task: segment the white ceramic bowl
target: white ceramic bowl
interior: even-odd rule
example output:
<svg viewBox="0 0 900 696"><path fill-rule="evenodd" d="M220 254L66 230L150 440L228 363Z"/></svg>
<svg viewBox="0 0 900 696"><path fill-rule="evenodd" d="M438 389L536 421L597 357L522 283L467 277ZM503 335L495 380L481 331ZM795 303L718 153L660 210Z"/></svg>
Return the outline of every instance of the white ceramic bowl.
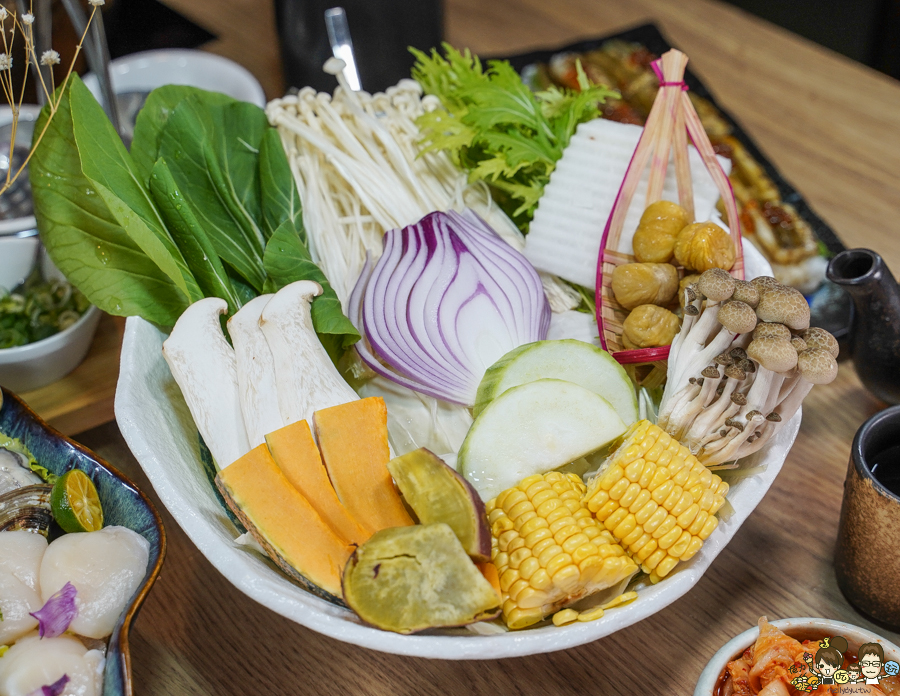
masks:
<svg viewBox="0 0 900 696"><path fill-rule="evenodd" d="M476 635L462 628L405 636L382 631L363 625L352 612L315 597L293 583L267 559L235 543L238 533L226 514L200 459L198 433L186 404L162 356L161 347L166 336L150 324L134 316L127 320L115 404L116 418L124 438L153 485L161 500L195 545L226 578L248 596L281 615L331 637L376 650L412 656L447 659L489 659L527 655L569 648L596 640L639 621L665 608L692 588L763 497L780 470L798 432L801 417L799 412L750 463L765 468L760 474L737 481L727 496L735 512L720 523L698 554L657 585L640 589L637 601L611 611L600 620L561 627L550 626L496 635ZM748 277L770 273L764 259L749 245L745 245Z"/></svg>
<svg viewBox="0 0 900 696"><path fill-rule="evenodd" d="M189 85L212 91L222 92L236 99L249 102L264 108L266 101L262 87L248 70L231 60L205 51L186 49L161 49L127 55L110 62L113 91L117 93L137 91L149 91L165 84ZM83 80L96 98L100 99L99 84L95 75L89 74Z"/></svg>
<svg viewBox="0 0 900 696"><path fill-rule="evenodd" d="M854 652L862 645L869 642L878 642L884 647L886 662L892 660L900 662L900 647L866 629L840 621L820 618L788 618L769 622L788 635L799 640L816 640L824 637L843 636L848 642L850 650ZM718 680L724 671L727 663L734 659L755 642L759 635L759 627L753 627L735 637L723 646L711 659L701 674L694 692L694 696L712 696Z"/></svg>
<svg viewBox="0 0 900 696"><path fill-rule="evenodd" d="M23 392L49 384L65 376L81 363L90 347L101 313L97 307L91 306L77 322L61 332L42 340L22 346L0 350L0 384L14 392Z"/></svg>

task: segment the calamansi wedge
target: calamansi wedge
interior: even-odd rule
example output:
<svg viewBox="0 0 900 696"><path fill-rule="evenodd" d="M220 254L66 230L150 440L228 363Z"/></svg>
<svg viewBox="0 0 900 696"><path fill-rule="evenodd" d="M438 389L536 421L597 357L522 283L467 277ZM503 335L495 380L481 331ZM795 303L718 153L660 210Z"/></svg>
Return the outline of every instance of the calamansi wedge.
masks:
<svg viewBox="0 0 900 696"><path fill-rule="evenodd" d="M61 476L54 485L51 494L51 510L56 521L65 532L72 533L97 531L103 527L103 511L96 488L88 476L80 470L74 469Z"/></svg>

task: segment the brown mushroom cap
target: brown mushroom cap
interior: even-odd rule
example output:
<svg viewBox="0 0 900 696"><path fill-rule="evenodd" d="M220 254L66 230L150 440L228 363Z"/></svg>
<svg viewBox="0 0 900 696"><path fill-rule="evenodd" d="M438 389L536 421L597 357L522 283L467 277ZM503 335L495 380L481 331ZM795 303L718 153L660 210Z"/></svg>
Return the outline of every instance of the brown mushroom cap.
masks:
<svg viewBox="0 0 900 696"><path fill-rule="evenodd" d="M743 302L733 300L729 300L722 305L718 313L718 319L722 326L731 332L743 334L754 330L757 324L758 319L756 313L750 306Z"/></svg>
<svg viewBox="0 0 900 696"><path fill-rule="evenodd" d="M758 338L767 337L777 338L786 340L790 340L791 336L790 330L785 325L778 323L772 323L760 322L756 327L753 335L754 339Z"/></svg>
<svg viewBox="0 0 900 696"><path fill-rule="evenodd" d="M757 362L763 367L774 372L782 373L790 371L797 365L798 355L789 340L768 337L754 338L747 349L748 356Z"/></svg>
<svg viewBox="0 0 900 696"><path fill-rule="evenodd" d="M757 288L760 298L768 290L772 288L781 287L781 285L775 278L768 276L759 276L748 281Z"/></svg>
<svg viewBox="0 0 900 696"><path fill-rule="evenodd" d="M735 291L731 299L743 302L755 309L759 302L760 296L759 290L750 281L736 280L736 284Z"/></svg>
<svg viewBox="0 0 900 696"><path fill-rule="evenodd" d="M837 374L837 362L829 351L823 348L810 348L799 354L797 365L803 379L814 384L827 384L834 380Z"/></svg>
<svg viewBox="0 0 900 696"><path fill-rule="evenodd" d="M698 285L700 292L712 301L720 302L729 299L735 291L735 280L727 271L717 268L712 268L702 273L698 281Z"/></svg>
<svg viewBox="0 0 900 696"><path fill-rule="evenodd" d="M839 354L839 348L838 341L827 331L818 327L809 327L801 336L804 340L809 348L821 348L827 350L836 359Z"/></svg>
<svg viewBox="0 0 900 696"><path fill-rule="evenodd" d="M784 286L780 286L767 289L763 292L756 310L757 315L761 321L784 323L789 329L800 330L809 328L810 308L802 294L795 289Z"/></svg>
<svg viewBox="0 0 900 696"><path fill-rule="evenodd" d="M800 337L796 336L792 336L790 340L791 343L794 347L798 354L802 352L808 348L807 343Z"/></svg>

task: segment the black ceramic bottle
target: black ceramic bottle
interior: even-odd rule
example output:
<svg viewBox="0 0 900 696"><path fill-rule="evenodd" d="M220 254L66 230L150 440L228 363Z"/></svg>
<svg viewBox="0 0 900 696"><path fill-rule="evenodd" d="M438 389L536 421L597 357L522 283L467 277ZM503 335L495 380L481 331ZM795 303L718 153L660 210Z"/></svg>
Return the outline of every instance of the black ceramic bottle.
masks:
<svg viewBox="0 0 900 696"><path fill-rule="evenodd" d="M850 348L856 371L865 387L880 399L891 404L900 404L900 287L880 255L868 249L852 249L840 253L831 260L827 272L828 279L845 288L854 301L854 316L851 327Z"/></svg>

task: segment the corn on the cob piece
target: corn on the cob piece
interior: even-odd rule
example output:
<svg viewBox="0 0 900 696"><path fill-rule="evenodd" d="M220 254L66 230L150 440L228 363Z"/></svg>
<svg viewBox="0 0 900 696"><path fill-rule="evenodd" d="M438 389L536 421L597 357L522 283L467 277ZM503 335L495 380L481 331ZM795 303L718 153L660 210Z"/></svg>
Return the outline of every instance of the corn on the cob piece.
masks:
<svg viewBox="0 0 900 696"><path fill-rule="evenodd" d="M702 465L688 449L657 426L645 419L634 424L624 435L622 443L610 457L607 467L589 482L584 502L597 519L655 582L669 574L679 561L686 561L698 552L718 523L715 514L724 503L728 485Z"/></svg>
<svg viewBox="0 0 900 696"><path fill-rule="evenodd" d="M499 574L504 618L510 629L519 629L537 623L557 610L594 592L614 585L635 573L637 566L607 531L595 520L581 501L586 488L577 474L550 473L530 476L487 503L486 508L492 532L492 560Z"/></svg>

